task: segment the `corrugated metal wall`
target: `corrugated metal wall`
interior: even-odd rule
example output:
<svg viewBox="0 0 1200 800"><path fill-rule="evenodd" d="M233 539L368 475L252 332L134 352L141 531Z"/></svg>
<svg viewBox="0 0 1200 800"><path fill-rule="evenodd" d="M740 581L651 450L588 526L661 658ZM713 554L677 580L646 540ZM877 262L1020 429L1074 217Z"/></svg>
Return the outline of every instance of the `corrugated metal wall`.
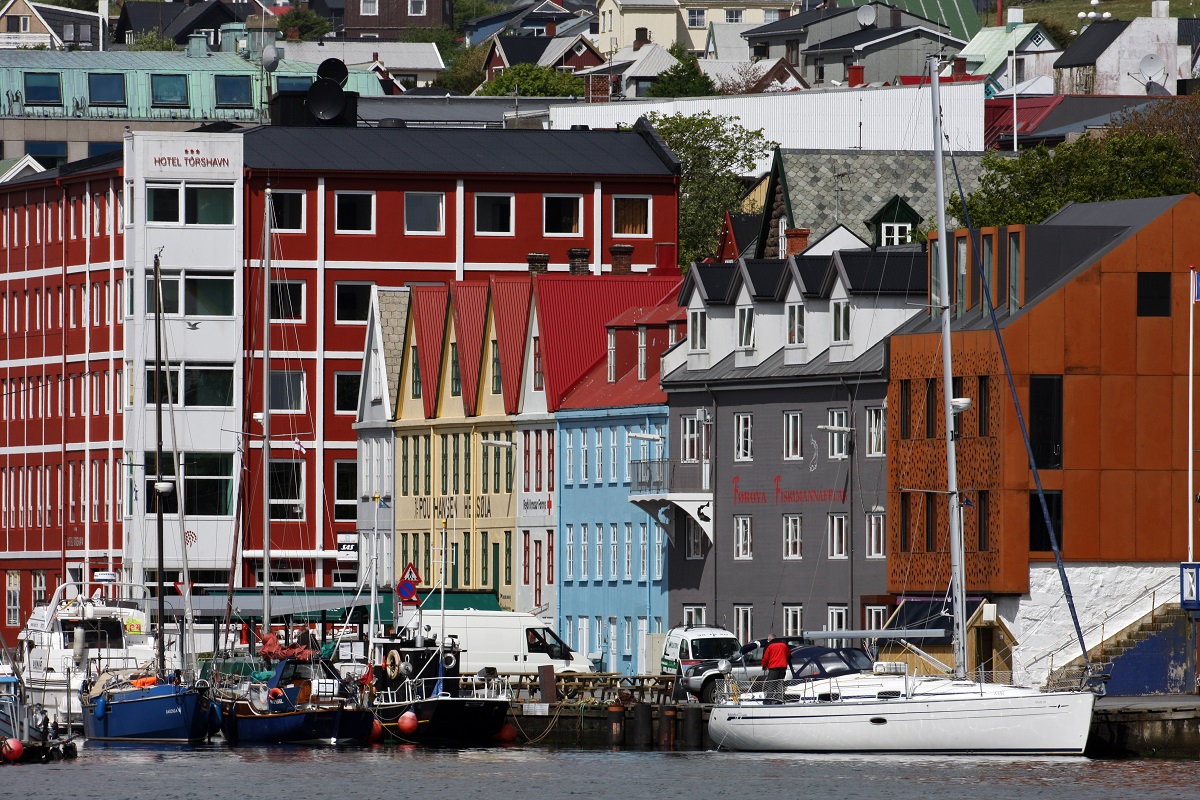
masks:
<svg viewBox="0 0 1200 800"><path fill-rule="evenodd" d="M696 114L707 111L713 114L738 117L745 128L762 129L768 138L786 148L829 149L902 150L926 151L932 148L932 118L929 86L908 86L843 90L812 90L776 94L708 97L661 101L621 101L597 104L552 106L549 110L551 129L568 129L573 125L587 125L593 128L613 128L619 125L630 125L648 112ZM950 147L960 152L984 150L983 82L942 85L943 126ZM759 175L769 169L769 156L755 165Z"/></svg>

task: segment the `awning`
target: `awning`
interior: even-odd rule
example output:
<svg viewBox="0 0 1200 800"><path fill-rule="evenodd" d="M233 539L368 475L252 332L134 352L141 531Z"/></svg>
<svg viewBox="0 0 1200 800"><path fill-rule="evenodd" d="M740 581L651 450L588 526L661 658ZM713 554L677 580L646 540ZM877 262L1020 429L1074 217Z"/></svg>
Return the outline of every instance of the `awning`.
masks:
<svg viewBox="0 0 1200 800"><path fill-rule="evenodd" d="M370 594L342 589L311 590L297 589L271 595L271 616L276 620L287 617L303 622L321 622L323 613L326 623L367 623ZM448 611L469 609L495 611L502 610L495 594L491 592L453 591L445 592L445 607ZM233 592L233 618L240 621L261 620L263 612L263 599L261 591L243 589ZM198 619L223 619L229 604L228 596L222 595L197 595L192 598L193 615ZM377 619L383 624L392 624L392 591L378 591ZM184 599L180 596L164 597L166 614L170 617L178 617L183 613ZM430 590L423 595L425 614L441 608L441 592ZM154 609L153 600L149 608Z"/></svg>

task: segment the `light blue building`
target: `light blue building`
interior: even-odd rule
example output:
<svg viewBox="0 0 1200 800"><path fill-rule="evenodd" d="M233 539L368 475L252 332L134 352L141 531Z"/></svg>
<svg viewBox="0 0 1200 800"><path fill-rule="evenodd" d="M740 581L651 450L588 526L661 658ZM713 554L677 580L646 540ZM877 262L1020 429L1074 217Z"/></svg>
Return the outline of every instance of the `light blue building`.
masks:
<svg viewBox="0 0 1200 800"><path fill-rule="evenodd" d="M654 634L663 634L668 627L666 530L649 514L628 501L633 462L660 458L666 447L668 408L659 381L659 355L682 334L680 308L672 305L630 309L608 324L608 353L565 398L557 414L559 501L557 544L560 568L558 629L571 646L592 658L599 670L628 674L658 673L658 661Z"/></svg>

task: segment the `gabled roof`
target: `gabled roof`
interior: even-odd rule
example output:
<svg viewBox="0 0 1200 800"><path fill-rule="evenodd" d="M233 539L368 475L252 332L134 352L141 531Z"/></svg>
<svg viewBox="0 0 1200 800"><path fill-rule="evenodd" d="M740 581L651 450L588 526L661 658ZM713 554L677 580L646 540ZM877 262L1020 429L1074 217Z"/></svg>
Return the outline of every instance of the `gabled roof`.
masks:
<svg viewBox="0 0 1200 800"><path fill-rule="evenodd" d="M259 9L255 3L228 3L221 0L203 0L186 7L167 24L163 31L163 35L178 42L192 33L198 27L218 27L225 22L244 21L249 14Z"/></svg>
<svg viewBox="0 0 1200 800"><path fill-rule="evenodd" d="M451 302L457 346L464 412L467 417L475 416L482 359L486 321L488 294L488 283L481 281L468 282L456 282L450 285Z"/></svg>
<svg viewBox="0 0 1200 800"><path fill-rule="evenodd" d="M288 41L285 46L285 53L288 60L319 64L328 58L337 57L350 67L369 65L379 60L389 71L400 72L408 70L440 70L446 67L434 43L429 43L365 40L359 41L339 39L325 42Z"/></svg>
<svg viewBox="0 0 1200 800"><path fill-rule="evenodd" d="M552 38L537 62L538 65L546 67L555 67L561 59L565 58L579 43L591 51L598 61L604 61L604 57L588 37L582 34L574 35L560 35Z"/></svg>
<svg viewBox="0 0 1200 800"><path fill-rule="evenodd" d="M832 256L826 255L814 256L798 255L789 257L788 262L794 279L800 287L803 295L810 297L821 297L824 286L825 278L831 268Z"/></svg>
<svg viewBox="0 0 1200 800"><path fill-rule="evenodd" d="M27 4L42 20L60 42L66 43L65 26L69 24L76 27L72 42L77 44L85 41L78 29L83 28L90 30L90 45L98 50L101 46L100 37L104 35L101 19L98 13L46 4L29 2Z"/></svg>
<svg viewBox="0 0 1200 800"><path fill-rule="evenodd" d="M637 275L601 277L586 275L539 274L534 281L534 295L537 306L547 407L551 411L557 410L564 396L606 351L604 332L607 322L627 308L657 304L681 284L678 277L661 278Z"/></svg>
<svg viewBox="0 0 1200 800"><path fill-rule="evenodd" d="M762 215L761 213L739 214L729 213L728 221L734 245L740 255L746 252L753 243L757 235Z"/></svg>
<svg viewBox="0 0 1200 800"><path fill-rule="evenodd" d="M967 59L969 73L976 75L992 75L1007 64L1009 53L1014 49L1020 50L1022 45L1037 31L1053 42L1052 36L1038 23L1031 22L1013 25L1010 30L1007 26L984 27L971 39L957 55ZM944 72L948 75L952 67L948 66Z"/></svg>
<svg viewBox="0 0 1200 800"><path fill-rule="evenodd" d="M798 32L809 27L814 23L853 12L855 7L848 5L842 5L834 7L826 7L826 3L815 9L800 12L774 22L752 27L741 34L744 38L766 36Z"/></svg>
<svg viewBox="0 0 1200 800"><path fill-rule="evenodd" d="M446 308L448 293L446 285L412 287L412 307L414 318L414 330L422 388L422 399L426 418L432 418L436 416L447 321Z"/></svg>
<svg viewBox="0 0 1200 800"><path fill-rule="evenodd" d="M1054 63L1055 69L1094 65L1096 61L1124 31L1131 23L1125 20L1111 19L1107 20L1098 20L1087 26Z"/></svg>
<svg viewBox="0 0 1200 800"><path fill-rule="evenodd" d="M679 291L679 305L686 305L692 289L697 289L706 304L728 305L731 301L730 291L739 262L717 262L715 263L695 263L689 268Z"/></svg>
<svg viewBox="0 0 1200 800"><path fill-rule="evenodd" d="M804 53L830 52L841 50L861 50L872 44L876 44L895 38L905 38L915 33L924 33L928 39L956 44L965 45L965 41L956 38L934 28L916 25L888 28L866 28L841 36L817 42L805 49Z"/></svg>
<svg viewBox="0 0 1200 800"><path fill-rule="evenodd" d="M26 154L19 157L0 159L0 184L22 177L43 172L45 168L30 155Z"/></svg>
<svg viewBox="0 0 1200 800"><path fill-rule="evenodd" d="M591 73L607 73L611 71L620 74L626 79L655 77L679 63L666 48L652 42L635 50L632 46L626 46L611 57L611 67L608 63L586 70L579 70L576 74L583 75Z"/></svg>
<svg viewBox="0 0 1200 800"><path fill-rule="evenodd" d="M515 414L519 412L526 339L530 317L532 288L530 275L493 275L490 279L492 315L496 329L501 365L502 387L506 414Z"/></svg>
<svg viewBox="0 0 1200 800"><path fill-rule="evenodd" d="M738 269L729 293L735 297L741 285L745 285L753 299L763 301L780 301L786 294L786 288L790 275L786 259L741 259L738 263Z"/></svg>
<svg viewBox="0 0 1200 800"><path fill-rule="evenodd" d="M729 59L742 61L749 57L749 48L747 42L741 34L760 26L754 23L739 23L709 22L706 38L705 52L711 59L722 60Z"/></svg>
<svg viewBox="0 0 1200 800"><path fill-rule="evenodd" d="M928 289L928 254L918 245L872 249L836 251L830 260L822 291L822 295L829 295L835 278L840 277L848 293L872 295L881 294L921 294Z"/></svg>
<svg viewBox="0 0 1200 800"><path fill-rule="evenodd" d="M382 357L387 371L385 377L389 398L394 405L388 410L392 419L396 417L396 407L401 389L400 383L405 354L410 294L409 288L376 287L375 288L378 297L379 325L382 339L381 344Z"/></svg>
<svg viewBox="0 0 1200 800"><path fill-rule="evenodd" d="M128 0L123 5L115 27L117 31L130 30L136 34L152 31L163 31L175 18L187 8L183 3L164 3L151 0Z"/></svg>
<svg viewBox="0 0 1200 800"><path fill-rule="evenodd" d="M494 36L495 46L500 53L505 65L509 67L522 63L537 64L542 54L552 40L551 37L541 36Z"/></svg>
<svg viewBox="0 0 1200 800"><path fill-rule="evenodd" d="M853 379L877 381L883 379L887 341L886 336L855 359L847 362L831 362L828 348L802 364L785 364L785 348L781 347L754 366L737 366L736 352L732 352L707 369L690 369L683 363L670 373L660 378L664 388L678 390L688 386L702 386L718 382L748 384L777 382L783 379L834 380L849 376Z"/></svg>
<svg viewBox="0 0 1200 800"><path fill-rule="evenodd" d="M953 36L965 42L971 39L980 28L979 16L972 0L895 0L891 4L865 0L843 0L835 7L820 7L794 14L787 18L755 28L742 35L748 38L752 36L758 38L796 33L824 20L850 13L857 13L857 6L872 5L877 7L877 28L884 29L884 23L891 8L898 8L910 15L922 18L933 24L946 27Z"/></svg>

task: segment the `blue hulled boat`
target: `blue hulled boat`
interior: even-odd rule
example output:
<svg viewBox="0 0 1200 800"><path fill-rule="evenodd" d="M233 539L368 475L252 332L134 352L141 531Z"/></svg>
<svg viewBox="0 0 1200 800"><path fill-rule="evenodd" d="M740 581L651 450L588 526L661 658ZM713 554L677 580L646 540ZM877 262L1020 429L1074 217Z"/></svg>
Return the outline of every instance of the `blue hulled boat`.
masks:
<svg viewBox="0 0 1200 800"><path fill-rule="evenodd" d="M210 699L207 686L203 681L192 685L158 681L156 677L133 678L104 673L82 698L85 737L93 741L159 742L164 743L194 743L203 741L220 729L220 709Z"/></svg>

